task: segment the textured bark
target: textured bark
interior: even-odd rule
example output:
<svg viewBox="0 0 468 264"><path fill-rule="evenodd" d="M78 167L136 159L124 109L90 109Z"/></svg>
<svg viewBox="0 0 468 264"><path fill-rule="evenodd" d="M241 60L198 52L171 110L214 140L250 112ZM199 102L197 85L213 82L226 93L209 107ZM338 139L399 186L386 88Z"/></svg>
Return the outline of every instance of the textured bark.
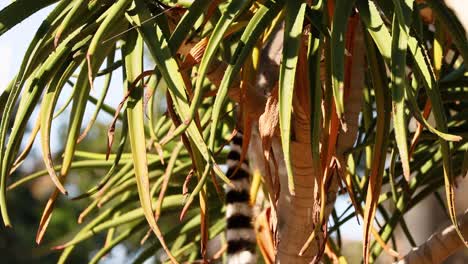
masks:
<svg viewBox="0 0 468 264"><path fill-rule="evenodd" d="M294 114L292 123L294 135L294 139L291 143L291 159L294 177L295 196L290 196L286 175L282 175L281 193L278 208L279 219L278 220L279 242L277 256L277 263L310 263L319 253L319 249L323 246L324 234L321 230L315 236L315 240L302 256L298 256L300 251L318 223L320 207L319 198L320 179L322 176L319 168L314 167L312 160L312 153L310 143L310 118L309 83L307 71L306 52L307 46L305 34L303 37L303 44L299 51L298 65L296 75L296 84L294 93L293 104Z"/></svg>
<svg viewBox="0 0 468 264"><path fill-rule="evenodd" d="M278 208L279 216L279 223L280 241L277 258L279 263L308 263L321 253L325 235L321 228L315 236L315 240L301 258L298 253L313 230L315 225L319 224L319 218L320 206L318 197L319 191L319 183L322 176L319 168L313 168L312 156L310 144L310 124L309 101L303 99L309 97L305 89L299 86L295 96L293 125L295 133L295 139L292 143L292 159L295 182L296 196L292 197L288 194L286 182L282 184L282 194ZM352 65L348 90L345 94L345 118L348 129L341 128L336 147L336 156L341 163L340 170L341 174L345 173L346 159L345 154L354 144L358 130L358 117L361 109L362 95L362 89L364 85L364 54L362 33L358 25L354 40L352 54ZM334 206L338 189L339 178L335 176L328 181L326 190L325 224ZM307 75L299 70L299 75L305 76ZM301 83L307 83L307 80L297 80ZM304 54L300 54L300 58L305 58Z"/></svg>
<svg viewBox="0 0 468 264"><path fill-rule="evenodd" d="M286 177L282 177L282 189L278 206L279 220L278 218L279 242L277 256L277 263L309 263L317 255L320 245L322 245L324 236L323 231L316 235L316 242L313 242L303 256L299 256L299 252L312 232L318 219L316 212L319 205L316 201L315 195L319 187L316 180L321 176L318 169L312 167L312 158L310 145L303 142L292 142L291 150L293 170L294 174L296 195L292 196L289 194Z"/></svg>
<svg viewBox="0 0 468 264"><path fill-rule="evenodd" d="M410 251L403 259L398 262L398 264L412 264L435 263L441 263L448 257L463 247L465 246L460 239L453 225L450 225L442 229L432 235L426 242ZM465 238L468 236L468 209L459 219L460 229Z"/></svg>

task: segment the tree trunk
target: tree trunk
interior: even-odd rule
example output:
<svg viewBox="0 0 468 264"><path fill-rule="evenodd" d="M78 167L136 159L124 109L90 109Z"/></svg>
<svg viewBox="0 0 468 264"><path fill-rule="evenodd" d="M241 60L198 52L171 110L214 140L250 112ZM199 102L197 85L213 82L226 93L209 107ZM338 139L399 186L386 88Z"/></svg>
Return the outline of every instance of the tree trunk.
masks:
<svg viewBox="0 0 468 264"><path fill-rule="evenodd" d="M276 263L309 263L323 254L325 234L321 227L309 247L300 257L299 253L319 221L320 205L319 189L322 176L320 168L315 168L312 161L312 152L310 140L310 123L309 90L307 69L299 69L307 64L302 63L298 68L297 84L295 90L293 106L294 111L292 123L294 134L294 139L291 143L291 155L295 184L295 196L291 196L289 192L286 173L279 135L274 138L272 144L275 159L279 164L279 170L281 189L277 207L277 218L278 245L276 255ZM358 45L353 54L353 64L351 75L355 77L350 81L349 93L346 104L345 119L348 127L347 131L340 130L336 147L336 157L339 159L343 170L345 163L344 153L353 146L357 133L359 112L361 107L362 91L364 80L364 61L362 32L354 40L354 46ZM273 77L279 75L277 66L280 61L280 52L282 45L282 38L275 38L268 50L263 51L261 63L258 74L265 77L267 86L276 85L277 79ZM331 213L337 195L339 178L333 174L327 185L326 192L326 202L324 218L324 224L326 225L328 217ZM263 160L258 160L262 155L262 144L259 136L255 135L251 140L250 150L257 153L255 163L265 177L267 175L264 170ZM257 120L265 108L265 103L262 99L254 101L247 101L250 116L251 120ZM263 99L261 94L271 90L262 83L257 84L248 90L255 99L255 94ZM306 58L307 41L305 37L298 64ZM231 89L229 97L238 102L238 89ZM275 35L283 35L282 27Z"/></svg>
<svg viewBox="0 0 468 264"><path fill-rule="evenodd" d="M320 168L314 168L312 160L310 133L310 121L309 102L303 98L308 98L308 86L303 87L307 80L298 80L301 84L297 84L295 94L293 128L295 132L295 139L292 143L291 152L296 194L295 196L289 195L286 177L282 177L282 189L278 207L279 219L279 243L277 257L277 263L309 263L317 257L321 257L324 249L325 232L320 228L309 248L300 257L298 254L312 232L316 224L319 224L320 202L319 191L322 174ZM336 152L334 156L338 159L340 164L339 169L342 176L346 173L346 153L354 144L358 130L358 117L361 109L362 95L362 88L364 84L364 76L365 68L363 35L358 24L350 51L352 55L352 62L350 74L350 80L347 87L344 118L346 121L347 129L340 127L336 145ZM334 173L326 184L326 202L324 216L325 229L327 220L333 209L338 190L339 177ZM299 64L301 59L306 57L303 52L299 57Z"/></svg>
<svg viewBox="0 0 468 264"><path fill-rule="evenodd" d="M317 217L314 214L319 206L316 202L314 194L318 192L317 178L321 176L317 169L312 167L312 158L310 145L302 142L292 142L292 147L291 152L294 174L296 195L292 196L289 194L286 177L282 177L281 194L278 206L279 217L278 221L279 237L279 243L277 255L277 263L309 263L317 255L319 247L323 241L323 233L316 234L316 244L314 241L303 256L299 256L299 252L314 229Z"/></svg>

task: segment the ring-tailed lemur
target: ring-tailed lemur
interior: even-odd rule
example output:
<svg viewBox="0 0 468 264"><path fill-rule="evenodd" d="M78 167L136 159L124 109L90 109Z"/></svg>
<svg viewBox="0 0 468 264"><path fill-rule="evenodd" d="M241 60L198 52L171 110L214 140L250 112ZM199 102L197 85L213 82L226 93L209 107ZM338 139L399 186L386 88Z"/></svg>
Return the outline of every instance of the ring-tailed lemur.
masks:
<svg viewBox="0 0 468 264"><path fill-rule="evenodd" d="M227 263L232 264L254 264L257 262L256 247L256 236L252 222L253 212L250 202L250 171L246 156L241 166L238 166L241 157L243 136L238 132L231 142L231 149L228 155L227 162L228 169L227 174L235 188L227 188L226 195L227 239L228 246L227 251ZM253 93L260 97L264 97L265 102L278 80L279 72L279 64L282 52L282 38L284 25L280 24L275 32L265 46L261 54L260 64L255 85L249 88L255 87ZM252 142L254 136L258 141L259 135L252 130L253 135L250 141ZM253 119L257 120L260 116L254 116ZM262 152L253 151L258 154Z"/></svg>
<svg viewBox="0 0 468 264"><path fill-rule="evenodd" d="M227 226L226 230L227 244L227 263L232 264L255 264L257 259L256 252L256 237L252 221L253 212L250 202L250 177L251 175L248 163L246 159L243 160L241 166L238 166L241 156L242 142L243 136L238 132L231 142L231 149L227 158L227 164L228 170L226 174L230 179L233 187L226 187L226 214Z"/></svg>

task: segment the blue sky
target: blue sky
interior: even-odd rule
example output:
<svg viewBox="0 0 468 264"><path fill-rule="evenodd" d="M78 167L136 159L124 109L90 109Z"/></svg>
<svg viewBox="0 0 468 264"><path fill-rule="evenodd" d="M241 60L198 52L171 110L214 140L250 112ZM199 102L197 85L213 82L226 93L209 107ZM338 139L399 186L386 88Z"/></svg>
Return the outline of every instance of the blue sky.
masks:
<svg viewBox="0 0 468 264"><path fill-rule="evenodd" d="M48 12L52 9L50 7L40 11L36 14L4 34L0 38L0 53L2 57L0 65L0 83L1 91L3 91L15 73L19 68L22 57L27 48L27 44L32 40L34 34L41 22ZM6 0L0 0L0 9L2 9L12 1Z"/></svg>

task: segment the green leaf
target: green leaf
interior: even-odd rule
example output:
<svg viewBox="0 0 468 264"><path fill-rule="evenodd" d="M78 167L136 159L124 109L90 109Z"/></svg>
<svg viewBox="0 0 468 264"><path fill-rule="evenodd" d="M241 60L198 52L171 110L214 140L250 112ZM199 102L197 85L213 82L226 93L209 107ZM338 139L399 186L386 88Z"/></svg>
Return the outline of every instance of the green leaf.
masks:
<svg viewBox="0 0 468 264"><path fill-rule="evenodd" d="M140 220L145 214L144 209L142 208L137 208L126 212L116 218L111 218L107 221L103 221L101 219L100 223L92 222L91 228L87 226L85 232L80 232L72 239L63 245L56 247L58 249L65 248L76 244L95 235L97 233L101 232L110 228L120 226L124 224L129 223ZM184 197L181 195L174 195L166 197L166 202L164 205L164 209L176 208L180 207L180 202ZM108 213L107 216L108 216L112 213Z"/></svg>
<svg viewBox="0 0 468 264"><path fill-rule="evenodd" d="M230 64L227 66L218 90L213 107L213 111L211 119L212 121L210 133L209 144L210 149L213 153L215 146L215 142L218 124L223 106L226 100L229 88L230 88L249 54L251 54L252 49L257 42L264 31L270 24L273 19L279 12L282 5L276 4L271 7L263 6L260 7L250 21L243 33L237 46Z"/></svg>
<svg viewBox="0 0 468 264"><path fill-rule="evenodd" d="M368 60L370 67L373 86L374 88L377 112L376 136L373 152L374 153L365 204L364 217L364 230L363 253L364 263L369 263L369 249L370 235L378 203L379 195L381 190L387 150L390 125L390 105L386 79L385 66L382 57L376 52L374 44L370 39L366 33L365 35L366 47Z"/></svg>
<svg viewBox="0 0 468 264"><path fill-rule="evenodd" d="M41 123L41 143L43 155L43 159L52 181L62 194L68 195L64 187L55 172L53 168L53 160L50 147L50 138L51 128L53 116L53 112L57 102L59 96L66 81L77 67L77 63L72 62L67 68L63 67L58 71L54 78L49 85L49 87L44 96L41 105L41 112L40 117Z"/></svg>
<svg viewBox="0 0 468 264"><path fill-rule="evenodd" d="M197 21L206 9L209 4L212 3L212 0L200 0L198 1L194 1L189 8L177 25L174 31L170 37L169 42L170 49L172 50L172 54L176 54L175 53L188 35L196 21Z"/></svg>
<svg viewBox="0 0 468 264"><path fill-rule="evenodd" d="M311 100L310 107L311 133L311 138L312 158L316 168L320 168L320 138L322 126L322 87L322 83L320 79L321 63L321 55L323 40L323 34L316 31L312 31L309 33L308 56L310 83L310 96Z"/></svg>
<svg viewBox="0 0 468 264"><path fill-rule="evenodd" d="M411 23L411 13L414 0L407 0L401 3L401 0L394 0L395 12L393 19L392 32L391 69L391 84L392 106L393 121L396 140L402 164L404 177L408 182L410 178L410 173L408 149L407 138L407 125L405 115L405 103L404 99L405 87L407 86L406 73L406 54L408 43L408 37L409 27Z"/></svg>
<svg viewBox="0 0 468 264"><path fill-rule="evenodd" d="M0 130L0 160L2 163L0 190L0 205L2 214L2 218L6 226L11 225L8 215L6 201L6 183L5 183L10 164L10 154L5 150L5 146L7 134L10 125L9 121L13 112L13 109L22 90L24 82L27 78L26 70L31 58L34 57L36 51L36 47L44 38L50 26L50 24L62 11L61 9L65 7L65 3L63 4L59 4L49 15L40 26L36 33L27 50L19 71L8 87L2 95L2 114ZM57 67L58 59L66 53L64 45L62 48L58 48L55 53L50 54L49 52L43 51L49 55L40 68L38 64L35 65L36 69L35 70L31 70L29 74L36 74L42 78L37 79L37 83L45 82L43 74L48 72L55 67ZM10 137L8 144L13 143L14 139ZM23 98L27 98L27 96L22 96Z"/></svg>
<svg viewBox="0 0 468 264"><path fill-rule="evenodd" d="M413 56L414 61L417 66L415 72L416 77L421 80L431 101L432 107L432 112L434 116L436 124L436 128L444 134L448 131L446 118L439 89L429 60L424 48L419 44L415 38L409 38L409 47ZM463 236L459 228L455 206L454 190L455 186L454 177L452 170L452 160L449 142L439 137L440 151L442 154L443 172L445 185L446 196L450 217L457 233L466 246L468 243Z"/></svg>
<svg viewBox="0 0 468 264"><path fill-rule="evenodd" d="M37 0L33 1L25 0L16 0L0 11L0 36L30 16L34 14L38 11L58 1L59 0Z"/></svg>
<svg viewBox="0 0 468 264"><path fill-rule="evenodd" d="M35 106L41 95L46 83L54 72L54 70L59 69L67 58L67 55L71 48L63 46L58 48L56 52L52 54L43 66L39 68L35 74L35 78L29 80L26 91L22 96L25 103L21 105L17 110L15 121L11 130L9 140L5 150L0 155L2 164L0 190L0 201L2 216L4 222L6 226L11 226L6 206L6 177L8 176L14 153L16 153L25 130L27 122L30 117ZM4 142L6 135L8 121L2 122L2 143ZM1 119L4 120L8 120L13 109L13 103L5 111L7 119ZM13 94L8 98L10 99L15 96ZM3 144L0 145L3 149ZM20 89L19 87L15 89Z"/></svg>
<svg viewBox="0 0 468 264"><path fill-rule="evenodd" d="M95 122L100 111L102 107L108 91L109 89L112 78L112 70L105 75L104 85L102 90L101 95L96 104L96 107L94 111L88 124L85 129L79 137L77 141L78 143L82 141L86 136L87 134L91 129ZM107 58L107 66L110 67L114 62L115 52L115 48L113 48L110 52Z"/></svg>
<svg viewBox="0 0 468 264"><path fill-rule="evenodd" d="M240 13L246 6L250 1L244 0L233 0L228 3L226 8L223 12L221 18L217 22L215 27L208 41L206 49L199 66L198 74L195 85L194 90L194 94L192 100L191 107L191 111L195 112L192 110L197 108L201 98L202 92L202 88L204 80L208 67L214 58L222 40L226 32L231 25Z"/></svg>
<svg viewBox="0 0 468 264"><path fill-rule="evenodd" d="M143 88L140 82L135 88L131 87L133 83L143 71L143 39L135 30L128 33L126 41L122 50L123 54L122 56L125 62L126 82L126 86L131 98L127 103L127 115L128 121L129 137L133 158L135 175L141 204L145 217L151 228L158 238L169 257L173 262L177 262L170 252L165 242L161 232L155 220L152 207L148 174L148 170L146 152L146 145L144 125L143 96Z"/></svg>
<svg viewBox="0 0 468 264"><path fill-rule="evenodd" d="M349 16L350 16L355 0L337 0L335 4L335 12L334 10L331 38L330 42L332 47L331 53L332 65L332 81L333 93L337 114L339 119L343 119L344 107L343 99L344 89L344 72L345 40Z"/></svg>
<svg viewBox="0 0 468 264"><path fill-rule="evenodd" d="M220 46L221 41L228 29L240 13L250 1L244 0L233 0L228 3L221 17L218 21L208 42L198 70L197 77L195 84L193 96L191 100L190 108L186 117L182 120L182 124L173 132L173 137L181 134L192 121L199 106L203 93L203 85L206 73Z"/></svg>
<svg viewBox="0 0 468 264"><path fill-rule="evenodd" d="M58 44L61 36L64 31L69 27L72 20L77 18L78 17L82 16L83 12L84 12L87 5L86 0L75 0L69 5L73 5L72 6L70 10L66 15L63 20L60 24L55 33L54 45L56 48Z"/></svg>
<svg viewBox="0 0 468 264"><path fill-rule="evenodd" d="M124 148L128 137L128 120L129 119L125 118L121 127L120 142L118 148L114 157L110 156L114 159L112 165L103 178L99 182L98 184L86 192L78 196L73 198L73 200L78 200L83 198L88 197L96 192L101 190L108 182L112 176L117 177L114 174L117 169L118 169L120 161L123 155ZM74 155L79 156L79 151L76 151ZM103 159L106 160L107 153L106 155L103 155ZM125 111L123 115L126 115ZM75 163L72 163L72 167L73 165Z"/></svg>
<svg viewBox="0 0 468 264"><path fill-rule="evenodd" d="M387 64L390 65L391 51L392 50L391 43L392 43L390 34L380 15L378 10L375 4L370 1L366 1L360 0L356 2L359 12L361 20L377 46L379 51L384 58Z"/></svg>
<svg viewBox="0 0 468 264"><path fill-rule="evenodd" d="M450 33L456 46L458 50L462 56L465 63L468 61L468 46L467 33L456 16L452 12L443 2L436 0L428 0L427 3L432 7L431 10L435 13L436 19L440 21L444 27L444 31L445 30Z"/></svg>
<svg viewBox="0 0 468 264"><path fill-rule="evenodd" d="M72 162L77 143L79 132L87 104L87 99L90 89L90 84L88 81L88 74L97 72L101 64L115 43L115 42L110 41L100 45L100 52L95 57L93 63L82 63L81 71L75 84L77 91L74 98L72 109L70 116L70 124L64 150L62 164L60 172L61 181L64 182L69 172ZM43 212L36 237L36 242L39 243L41 242L51 218L53 209L59 193L56 188L52 194ZM108 34L115 34L115 32L120 32L125 24L121 23L111 25L103 22L98 29L104 27L109 28L113 26L111 30L107 31ZM81 42L87 43L90 36L86 36ZM59 45L59 48L63 44L67 47L67 42L65 41ZM95 38L96 34L92 37Z"/></svg>
<svg viewBox="0 0 468 264"><path fill-rule="evenodd" d="M302 33L305 11L307 4L302 1L287 1L286 5L285 26L284 35L283 58L280 66L279 87L279 109L280 113L279 117L281 133L281 139L286 167L288 176L288 187L291 194L294 195L295 191L293 173L292 169L290 145L291 141L291 124L292 102L295 83L295 77L298 58L298 54L302 39Z"/></svg>
<svg viewBox="0 0 468 264"><path fill-rule="evenodd" d="M83 161L78 161L74 162L71 166L71 169L86 168L106 168L111 166L112 165L112 161L107 161L85 160ZM22 178L10 184L7 189L8 191L13 190L27 183L40 177L48 175L48 171L46 168L45 170L41 170L33 173ZM59 171L61 169L61 165L55 165L54 168L55 171Z"/></svg>
<svg viewBox="0 0 468 264"><path fill-rule="evenodd" d="M103 222L108 218L109 218L117 211L122 208L129 203L129 202L128 198L127 200L121 202L105 210L98 215L94 218L79 231L74 237L78 237L82 236L99 224ZM59 264L64 264L71 253L75 247L74 245L66 247L60 256L58 261L56 262Z"/></svg>
<svg viewBox="0 0 468 264"><path fill-rule="evenodd" d="M139 231L145 227L145 222L139 222L141 223L134 224L129 227L124 231L122 232L115 238L109 243L107 244L97 252L89 262L91 264L97 264L102 259L117 245L127 239L135 233Z"/></svg>
<svg viewBox="0 0 468 264"><path fill-rule="evenodd" d="M376 7L372 2L368 2L368 5L363 4L362 1L358 1L358 7L362 20L368 29L368 31L377 46L379 51L386 61L389 66L391 57L390 53L392 49L391 47L392 39ZM408 39L413 57L417 57L416 69L420 69L416 73L420 71L424 72L424 78L422 82L426 88L431 83L430 78L432 68L427 66L423 55L421 49L418 45L417 40L413 37L409 35ZM423 121L421 113L413 111L418 121L423 122L429 130L446 140L454 141L458 141L460 137L448 134L442 130L433 128L427 122ZM406 92L411 106L416 106L415 101L411 99L415 97L409 91L409 85L404 85L408 89ZM411 108L416 109L416 107Z"/></svg>
<svg viewBox="0 0 468 264"><path fill-rule="evenodd" d="M138 15L130 16L133 24L136 25L138 30L143 37L147 46L157 65L158 69L166 83L174 103L175 108L177 113L182 120L189 120L195 110L191 111L186 93L187 89L179 67L170 50L167 42L160 28L156 24L156 32L151 25L145 24L141 24L141 21L145 21L149 16L142 5L138 3L137 8L139 10ZM206 161L213 161L213 158L198 128L194 122L186 122L181 126L186 126L188 134ZM230 182L218 166L214 166L213 168L217 175L227 183ZM176 135L178 131L174 131L172 137ZM202 172L204 168L197 168Z"/></svg>
<svg viewBox="0 0 468 264"><path fill-rule="evenodd" d="M450 134L442 132L433 127L423 116L418 106L417 100L416 100L413 89L409 87L407 87L406 92L406 97L409 104L408 106L416 120L421 123L431 132L435 134L439 137L447 141L459 141L463 138L461 136L455 135Z"/></svg>

